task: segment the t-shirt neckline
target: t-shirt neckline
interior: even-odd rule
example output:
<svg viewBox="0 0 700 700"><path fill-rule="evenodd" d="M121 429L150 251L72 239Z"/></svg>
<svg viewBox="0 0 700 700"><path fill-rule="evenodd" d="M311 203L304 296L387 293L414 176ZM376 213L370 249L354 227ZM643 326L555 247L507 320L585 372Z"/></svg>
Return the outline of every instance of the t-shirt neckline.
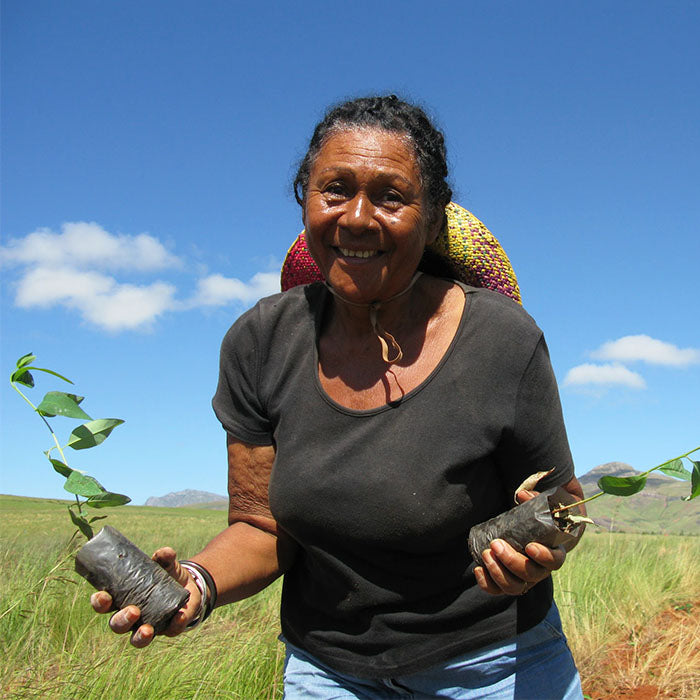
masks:
<svg viewBox="0 0 700 700"><path fill-rule="evenodd" d="M437 375L453 353L455 347L464 330L468 316L468 307L470 300L467 286L457 280L450 280L463 290L465 301L459 324L447 349L435 367L423 381L396 401L367 409L355 409L344 406L329 396L320 382L318 345L321 322L330 293L324 289L324 294L321 302L318 306L314 320L314 334L313 338L314 346L312 355L314 384L318 393L325 402L338 412L348 415L360 417L375 415L390 410L396 409L421 392L428 386Z"/></svg>

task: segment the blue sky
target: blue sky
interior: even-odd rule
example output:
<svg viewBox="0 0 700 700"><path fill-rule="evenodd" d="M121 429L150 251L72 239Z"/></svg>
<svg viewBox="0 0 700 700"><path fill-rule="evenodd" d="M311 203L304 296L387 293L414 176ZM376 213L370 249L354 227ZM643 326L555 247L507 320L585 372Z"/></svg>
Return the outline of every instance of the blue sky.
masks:
<svg viewBox="0 0 700 700"><path fill-rule="evenodd" d="M147 497L187 488L226 493L225 437L210 408L221 338L232 321L261 295L277 290L280 261L302 225L289 185L314 125L328 105L351 96L393 92L425 105L446 133L455 200L483 220L504 246L518 275L525 306L546 332L578 473L613 459L646 468L700 444L700 338L697 283L700 218L700 47L700 5L694 2L440 2L266 3L160 1L104 3L5 0L2 4L1 366L7 378L19 356L32 350L39 362L72 378L90 416L127 420L99 449L69 454L70 463L141 504ZM47 431L7 385L0 393L1 492L40 497L65 497L61 482L40 453L52 444ZM32 398L63 386L47 376L38 376ZM57 431L67 438L73 423L54 421Z"/></svg>

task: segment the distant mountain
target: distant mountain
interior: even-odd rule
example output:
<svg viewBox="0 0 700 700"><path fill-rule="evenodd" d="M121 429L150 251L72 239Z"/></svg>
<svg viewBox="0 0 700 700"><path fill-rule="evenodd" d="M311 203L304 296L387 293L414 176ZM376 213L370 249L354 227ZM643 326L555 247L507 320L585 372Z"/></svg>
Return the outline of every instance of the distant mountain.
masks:
<svg viewBox="0 0 700 700"><path fill-rule="evenodd" d="M587 505L589 515L599 525L594 530L619 532L700 535L700 498L687 503L681 500L689 493L689 484L656 472L648 477L646 488L640 493L624 498L606 495ZM189 489L157 497L151 497L146 501L145 506L168 507L192 507L222 510L227 509L227 498L219 494ZM596 467L578 478L587 497L598 492L597 481L603 475L627 476L641 473L628 464L621 462L610 462Z"/></svg>
<svg viewBox="0 0 700 700"><path fill-rule="evenodd" d="M146 506L165 507L179 507L196 505L201 507L216 508L224 509L227 504L227 498L219 494L191 489L187 489L182 491L169 493L161 497L149 497L145 503Z"/></svg>
<svg viewBox="0 0 700 700"><path fill-rule="evenodd" d="M587 505L589 515L599 526L607 531L666 534L691 534L700 535L700 498L686 503L681 499L689 494L689 483L669 477L659 472L655 472L647 478L647 484L643 492L627 497L619 497L605 495ZM623 476L637 475L641 473L628 464L620 462L610 462L596 467L580 477L579 480L587 497L598 492L597 481L603 475Z"/></svg>

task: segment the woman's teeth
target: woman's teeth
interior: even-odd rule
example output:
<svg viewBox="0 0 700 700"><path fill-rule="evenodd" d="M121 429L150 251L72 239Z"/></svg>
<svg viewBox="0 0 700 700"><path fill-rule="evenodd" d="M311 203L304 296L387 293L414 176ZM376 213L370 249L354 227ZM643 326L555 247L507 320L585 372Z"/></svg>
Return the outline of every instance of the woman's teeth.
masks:
<svg viewBox="0 0 700 700"><path fill-rule="evenodd" d="M338 249L344 257L349 257L368 258L377 255L379 251L373 250L352 250L339 247Z"/></svg>

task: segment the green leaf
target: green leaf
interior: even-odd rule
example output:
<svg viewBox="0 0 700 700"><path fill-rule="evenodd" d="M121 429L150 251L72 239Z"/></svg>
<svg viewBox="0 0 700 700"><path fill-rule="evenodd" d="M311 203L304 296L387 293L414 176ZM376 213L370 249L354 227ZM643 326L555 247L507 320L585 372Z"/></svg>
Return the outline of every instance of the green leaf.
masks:
<svg viewBox="0 0 700 700"><path fill-rule="evenodd" d="M72 521L80 530L85 536L88 540L93 538L94 534L93 530L88 522L84 516L80 516L75 514L69 506L68 510Z"/></svg>
<svg viewBox="0 0 700 700"><path fill-rule="evenodd" d="M693 469L691 477L691 491L689 495L682 500L688 501L693 499L700 495L700 462L696 461L690 460L693 465Z"/></svg>
<svg viewBox="0 0 700 700"><path fill-rule="evenodd" d="M49 460L53 466L54 470L62 475L67 478L75 471L60 460L49 458Z"/></svg>
<svg viewBox="0 0 700 700"><path fill-rule="evenodd" d="M29 387L34 387L34 378L28 370L41 371L57 377L73 385L73 382L64 376L52 370L46 368L34 367L28 366L37 358L34 354L28 353L17 360L16 365L16 369L10 377L10 381L22 384Z"/></svg>
<svg viewBox="0 0 700 700"><path fill-rule="evenodd" d="M109 516L104 515L106 516L94 516L89 519L89 523L91 524L97 521L104 519L105 519Z"/></svg>
<svg viewBox="0 0 700 700"><path fill-rule="evenodd" d="M65 393L64 396L66 396L73 400L78 405L83 401L85 397L69 393ZM85 415L81 416L75 415L70 415L63 413L59 414L66 417L81 418L86 417L89 419L90 417L81 410L83 409L78 409ZM55 413L51 413L41 412L43 416L50 417L54 417L57 415ZM63 394L63 392L48 392L51 394ZM71 405L71 410L75 410L74 409Z"/></svg>
<svg viewBox="0 0 700 700"><path fill-rule="evenodd" d="M109 436L113 429L124 422L122 419L98 419L77 427L72 432L68 441L67 445L76 450L91 448L103 442Z"/></svg>
<svg viewBox="0 0 700 700"><path fill-rule="evenodd" d="M24 366L28 365L36 359L36 356L31 353L28 353L18 359L16 363L16 367L19 368L26 367Z"/></svg>
<svg viewBox="0 0 700 700"><path fill-rule="evenodd" d="M74 384L71 380L60 374L52 370L44 368L36 367L30 367L35 371L39 371L44 372L57 377L67 382L67 383Z"/></svg>
<svg viewBox="0 0 700 700"><path fill-rule="evenodd" d="M609 476L604 476L599 479L597 483L599 488L605 493L620 496L629 496L639 492L645 488L647 476L638 476L621 477Z"/></svg>
<svg viewBox="0 0 700 700"><path fill-rule="evenodd" d="M31 373L25 369L21 368L14 371L11 376L10 379L11 382L21 384L30 388L33 388L35 384L34 379Z"/></svg>
<svg viewBox="0 0 700 700"><path fill-rule="evenodd" d="M85 419L90 420L90 416L83 411L78 404L85 398L74 395L56 391L52 391L47 393L42 401L36 409L40 415L49 416L63 416L71 418Z"/></svg>
<svg viewBox="0 0 700 700"><path fill-rule="evenodd" d="M82 474L73 470L66 480L64 487L65 491L87 498L107 492L98 481L92 477L85 474Z"/></svg>
<svg viewBox="0 0 700 700"><path fill-rule="evenodd" d="M124 505L130 502L132 500L127 496L109 492L105 492L91 497L85 502L87 506L95 508L114 507Z"/></svg>
<svg viewBox="0 0 700 700"><path fill-rule="evenodd" d="M681 459L676 459L659 467L658 470L670 476L684 480L689 481L691 480L691 473L684 468L683 463Z"/></svg>

